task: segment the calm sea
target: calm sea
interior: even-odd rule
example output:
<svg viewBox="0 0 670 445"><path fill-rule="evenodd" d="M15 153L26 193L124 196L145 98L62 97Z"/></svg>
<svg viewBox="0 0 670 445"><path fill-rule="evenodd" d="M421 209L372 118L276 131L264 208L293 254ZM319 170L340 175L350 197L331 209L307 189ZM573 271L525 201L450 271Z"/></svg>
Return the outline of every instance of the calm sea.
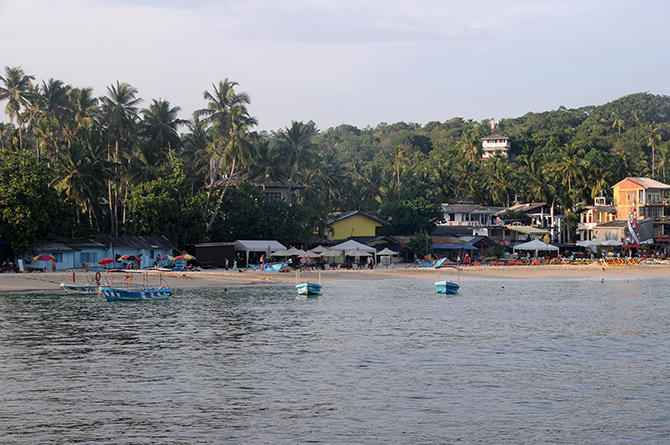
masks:
<svg viewBox="0 0 670 445"><path fill-rule="evenodd" d="M291 286L205 290L178 290L168 302L130 303L97 303L96 298L56 294L0 295L0 443L66 443L272 443L604 443L670 442L670 279L623 279L613 280L463 280L459 296L436 295L432 279L325 282L322 299L298 302Z"/></svg>

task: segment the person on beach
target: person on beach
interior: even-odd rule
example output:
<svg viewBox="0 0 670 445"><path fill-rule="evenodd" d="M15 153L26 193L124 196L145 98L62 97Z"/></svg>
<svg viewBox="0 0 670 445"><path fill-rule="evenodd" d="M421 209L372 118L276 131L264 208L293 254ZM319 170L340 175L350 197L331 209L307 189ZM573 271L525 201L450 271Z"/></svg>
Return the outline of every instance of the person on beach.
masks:
<svg viewBox="0 0 670 445"><path fill-rule="evenodd" d="M466 266L468 266L470 263L470 258L468 253L466 253L464 260Z"/></svg>
<svg viewBox="0 0 670 445"><path fill-rule="evenodd" d="M56 265L55 260L52 260L51 263L51 268L54 273L56 270Z"/></svg>
<svg viewBox="0 0 670 445"><path fill-rule="evenodd" d="M224 267L226 271L229 270L229 261L226 257L225 262L225 263Z"/></svg>
<svg viewBox="0 0 670 445"><path fill-rule="evenodd" d="M260 268L260 270L264 270L264 257L262 254L259 260Z"/></svg>

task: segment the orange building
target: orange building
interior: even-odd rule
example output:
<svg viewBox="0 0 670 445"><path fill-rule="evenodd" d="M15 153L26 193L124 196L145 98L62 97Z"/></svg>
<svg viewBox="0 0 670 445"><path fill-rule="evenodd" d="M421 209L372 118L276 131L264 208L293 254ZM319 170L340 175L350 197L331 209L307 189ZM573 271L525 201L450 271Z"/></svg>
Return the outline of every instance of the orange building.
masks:
<svg viewBox="0 0 670 445"><path fill-rule="evenodd" d="M661 220L664 216L664 207L667 202L663 195L665 191L670 190L670 185L648 178L628 177L613 186L613 194L614 204L617 209L617 219L629 219L631 212L635 211L636 218L650 218L656 220Z"/></svg>

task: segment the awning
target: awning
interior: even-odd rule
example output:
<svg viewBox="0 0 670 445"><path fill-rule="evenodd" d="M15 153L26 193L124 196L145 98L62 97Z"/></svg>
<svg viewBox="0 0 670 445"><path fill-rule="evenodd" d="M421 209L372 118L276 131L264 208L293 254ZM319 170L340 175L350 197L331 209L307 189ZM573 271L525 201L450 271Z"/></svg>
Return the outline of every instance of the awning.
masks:
<svg viewBox="0 0 670 445"><path fill-rule="evenodd" d="M506 226L507 229L515 231L529 235L543 235L551 233L546 230L530 226L526 226L518 225L519 226L511 225Z"/></svg>

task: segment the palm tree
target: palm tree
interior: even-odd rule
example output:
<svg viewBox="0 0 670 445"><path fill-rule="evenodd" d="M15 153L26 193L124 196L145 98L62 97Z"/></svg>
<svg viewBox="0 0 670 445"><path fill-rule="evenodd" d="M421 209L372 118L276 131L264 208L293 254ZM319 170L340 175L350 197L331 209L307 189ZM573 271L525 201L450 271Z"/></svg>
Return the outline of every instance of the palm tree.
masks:
<svg viewBox="0 0 670 445"><path fill-rule="evenodd" d="M292 121L291 126L279 131L272 147L276 159L280 160L287 168L289 182L295 180L296 170L299 168L308 168L314 163L316 146L313 139L318 135L318 130L315 123L312 120L307 123Z"/></svg>
<svg viewBox="0 0 670 445"><path fill-rule="evenodd" d="M87 212L89 217L89 225L93 226L93 219L97 220L93 207L93 203L97 202L99 189L100 191L108 174L107 163L91 147L75 143L63 149L57 163L57 176L53 183L54 187L59 191L65 193L65 202L73 202L77 207L76 218L79 225L81 212Z"/></svg>
<svg viewBox="0 0 670 445"><path fill-rule="evenodd" d="M216 185L224 160L231 161L231 169L217 206L217 211L227 187L235 171L236 156L245 150L246 145L243 141L248 135L249 129L257 123L255 118L250 117L246 107L251 102L248 94L235 92L236 82L225 80L213 85L213 92L205 91L202 96L208 101L206 108L198 110L194 113L195 117L202 118L203 123L207 125L212 134L212 140L207 148L210 161L210 170L207 195L203 214L207 215L212 192ZM211 228L211 224L207 224L207 231Z"/></svg>
<svg viewBox="0 0 670 445"><path fill-rule="evenodd" d="M559 159L554 164L558 173L561 174L563 184L567 183L568 191L572 192L572 184L581 179L583 179L584 173L583 149L577 146L574 142L573 144L566 145L558 152Z"/></svg>
<svg viewBox="0 0 670 445"><path fill-rule="evenodd" d="M236 163L239 162L242 166L247 167L253 156L253 147L252 140L254 136L250 131L251 127L257 124L256 119L249 116L245 106L241 105L237 105L232 107L229 113L230 123L230 131L226 145L221 154L222 159L225 163L230 165L230 170L225 181L224 186L219 195L214 211L209 220L205 232L208 233L212 226L217 216L226 191L236 172Z"/></svg>
<svg viewBox="0 0 670 445"><path fill-rule="evenodd" d="M142 132L149 140L150 145L154 150L160 150L167 149L169 152L173 147L177 147L181 145L180 137L177 131L179 126L187 123L187 121L177 117L181 107L170 107L170 103L166 100L160 99L158 100L154 99L148 109L142 109L141 112L143 116L142 128ZM153 162L154 156L148 154L147 159Z"/></svg>
<svg viewBox="0 0 670 445"><path fill-rule="evenodd" d="M69 101L68 111L71 117L66 122L64 130L68 145L72 143L77 133L83 130L88 130L92 128L98 115L100 110L98 106L99 100L93 96L93 92L92 88L73 88L68 91Z"/></svg>
<svg viewBox="0 0 670 445"><path fill-rule="evenodd" d="M22 135L22 128L20 118L21 108L29 105L33 94L32 80L34 80L34 76L30 75L26 75L20 66L14 67L5 66L5 76L0 76L0 101L7 100L7 104L5 110L11 121L15 121L18 128L19 140L19 149L21 152L23 148Z"/></svg>
<svg viewBox="0 0 670 445"><path fill-rule="evenodd" d="M108 193L112 234L118 235L118 199L120 184L120 173L119 169L121 160L120 144L124 143L129 144L135 132L138 117L137 106L142 99L136 97L138 91L129 84L117 81L115 85L107 86L107 96L102 98L102 112L105 130L109 143L108 160L116 163L114 194L112 196L112 182L108 181ZM111 149L112 142L114 146L114 156L112 156Z"/></svg>
<svg viewBox="0 0 670 445"><path fill-rule="evenodd" d="M652 178L655 174L655 153L657 142L660 142L662 139L661 135L658 132L658 127L652 124L646 125L646 132L647 145L651 148L652 162Z"/></svg>

